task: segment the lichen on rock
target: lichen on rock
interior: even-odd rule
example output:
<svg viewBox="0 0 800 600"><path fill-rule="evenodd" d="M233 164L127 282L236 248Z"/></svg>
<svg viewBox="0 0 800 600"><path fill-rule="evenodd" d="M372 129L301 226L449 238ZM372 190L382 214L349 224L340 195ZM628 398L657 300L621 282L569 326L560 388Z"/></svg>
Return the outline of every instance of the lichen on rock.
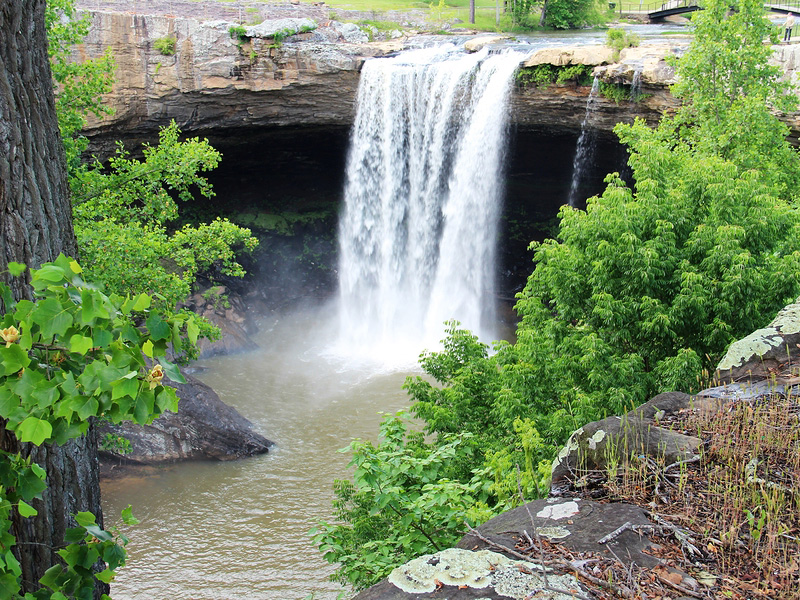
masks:
<svg viewBox="0 0 800 600"><path fill-rule="evenodd" d="M746 375L750 375L757 379L775 363L784 362L791 359L800 335L800 297L795 302L783 308L768 326L757 330L746 337L731 344L717 368L723 382L730 378L736 380Z"/></svg>
<svg viewBox="0 0 800 600"><path fill-rule="evenodd" d="M451 548L436 553L422 556L394 569L387 580L406 593L416 594L434 592L441 584L461 588L465 587L479 589L490 588L498 595L518 600L529 598L535 598L544 585L544 579L541 574L541 567L531 562L512 560L501 554L487 550L473 551L457 548ZM577 589L578 583L573 576L548 573L547 577L549 585L569 589ZM571 596L551 593L548 597L557 600Z"/></svg>

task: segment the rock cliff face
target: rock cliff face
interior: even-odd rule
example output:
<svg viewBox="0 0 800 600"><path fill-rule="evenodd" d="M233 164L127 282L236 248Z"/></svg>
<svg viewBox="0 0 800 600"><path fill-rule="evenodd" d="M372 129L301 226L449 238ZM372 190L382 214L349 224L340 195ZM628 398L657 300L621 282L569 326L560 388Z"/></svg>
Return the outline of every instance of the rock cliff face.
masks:
<svg viewBox="0 0 800 600"><path fill-rule="evenodd" d="M174 119L186 133L202 133L212 130L245 131L258 127L347 127L352 122L360 69L365 59L403 50L410 40L397 29L389 42L365 42L366 35L354 26L327 20L325 9L309 6L315 20L293 18L271 19L261 26L249 27L244 42L230 36L229 30L236 22L205 17L123 12L118 2L114 11L90 10L92 25L89 36L76 53L78 59L99 56L110 46L117 62L116 83L108 99L114 115L90 122L86 132L93 142L92 151L102 154L112 149L114 139L133 141L152 139L154 132ZM669 94L668 85L674 82L674 71L663 58L680 52L686 41L672 41L623 50L617 59L604 45L541 49L526 60L525 65L548 64L564 66L578 64L595 65L594 74L606 82L630 85L637 78L644 100L618 103L602 96L597 99L591 122L592 128L609 133L617 122L631 122L636 116L654 124L662 113L676 107L676 100ZM512 123L523 128L557 131L581 129L589 87L573 85L518 88L512 96ZM800 56L800 46L777 46L774 61L796 82ZM175 39L175 54L163 55L156 47L156 40L167 37ZM309 24L317 28L276 41L273 31L285 28L298 31L310 29ZM478 38L470 42L473 51L486 43L503 43L502 39ZM800 126L798 114L785 118L796 136Z"/></svg>
<svg viewBox="0 0 800 600"><path fill-rule="evenodd" d="M318 29L289 37L277 44L270 32L275 27L249 27L247 41L238 41L228 33L234 22L164 15L151 15L93 10L91 32L77 53L79 59L98 56L110 47L117 63L116 82L108 100L115 113L111 116L90 122L86 132L93 141L94 152L110 150L114 139L150 139L155 131L173 119L188 133L215 130L247 130L256 127L297 127L348 126L352 121L360 69L365 59L402 50L409 40L397 33L394 40L383 42L364 42L363 32L348 32L342 24L317 20ZM547 129L579 129L584 116L588 86L552 86L517 90L513 97L512 120L519 126ZM623 102L619 105L600 97L592 124L595 128L609 131L618 121L631 121L636 115L654 123L674 102L659 81L648 81L648 100L638 103ZM156 47L155 41L166 37L175 39L175 54L163 55ZM298 19L285 19L289 29L302 30Z"/></svg>
<svg viewBox="0 0 800 600"><path fill-rule="evenodd" d="M111 116L88 123L87 134L92 138L111 138L120 132L135 132L145 137L173 119L187 132L215 129L244 129L255 126L315 125L346 124L351 121L359 68L365 57L388 51L379 45L334 45L313 42L309 33L293 36L307 40L275 47L272 38L257 38L237 43L227 31L234 23L125 13L95 12L89 36L79 50L80 59L97 56L110 47L117 63L116 82L108 100L115 113ZM154 46L155 40L168 36L176 39L175 55L163 55Z"/></svg>

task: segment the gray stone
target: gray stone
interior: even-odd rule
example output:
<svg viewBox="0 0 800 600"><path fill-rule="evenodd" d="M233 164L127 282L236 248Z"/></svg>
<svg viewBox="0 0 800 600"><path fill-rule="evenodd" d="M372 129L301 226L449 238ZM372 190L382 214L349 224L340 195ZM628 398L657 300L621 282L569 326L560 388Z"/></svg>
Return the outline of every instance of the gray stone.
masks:
<svg viewBox="0 0 800 600"><path fill-rule="evenodd" d="M483 36L471 39L464 43L464 47L467 52L472 53L478 52L486 46L498 43L508 39L509 36L505 35L494 35L492 36Z"/></svg>
<svg viewBox="0 0 800 600"><path fill-rule="evenodd" d="M251 38L272 38L277 32L286 32L290 31L296 33L304 29L309 30L313 30L317 28L317 24L314 20L306 18L286 18L267 20L255 26L245 27L246 35Z"/></svg>
<svg viewBox="0 0 800 600"><path fill-rule="evenodd" d="M717 368L717 376L720 382L725 383L747 380L756 381L770 377L770 372L778 370L783 364L790 362L795 363L800 355L798 347L800 340L800 298L793 303L784 307L767 327L755 331L746 337L731 344Z"/></svg>
<svg viewBox="0 0 800 600"><path fill-rule="evenodd" d="M432 554L424 555L394 569L384 582L357 595L353 600L440 598L444 596L450 600L459 600L469 598L501 598L519 600L530 598L544 586L544 575L541 568L533 562L509 558L502 554L488 550L473 551L459 548L451 548ZM585 593L582 585L570 574L563 574L547 569L547 582L550 586ZM553 600L569 600L572 596L558 592L544 596Z"/></svg>
<svg viewBox="0 0 800 600"><path fill-rule="evenodd" d="M101 458L106 467L112 464L128 464L149 465L182 460L209 459L226 461L268 452L271 442L253 430L252 424L233 408L223 403L213 389L190 375L185 375L187 383L174 385L180 400L178 413L167 412L149 425L142 426L127 422L120 425L101 424L99 428L101 439L105 433L121 435L130 441L132 450L131 454L121 455L110 452L101 452Z"/></svg>
<svg viewBox="0 0 800 600"><path fill-rule="evenodd" d="M647 537L630 530L625 531L605 545L597 542L629 521L633 525L654 525L644 510L637 506L624 503L601 503L586 499L549 498L537 500L497 516L477 528L477 532L494 543L513 549L519 540L526 540L525 531L534 541L537 532L544 537L557 540L561 545L574 552L592 552L612 558L615 553L626 565L633 563L643 567L650 567L662 564L660 560L644 551L651 548L652 544ZM458 543L458 547L476 550L490 546L470 532ZM558 536L552 536L553 531L560 531ZM563 531L569 533L565 537Z"/></svg>
<svg viewBox="0 0 800 600"><path fill-rule="evenodd" d="M553 462L551 486L551 495L562 495L584 483L584 477L590 474L605 476L608 470L624 464L634 456L649 456L668 464L696 456L701 443L701 439L657 426L658 421L666 416L694 407L697 401L687 394L679 393L668 393L656 396L647 403L621 417L614 416L585 425L573 433Z"/></svg>
<svg viewBox="0 0 800 600"><path fill-rule="evenodd" d="M230 354L254 349L258 346L250 337L257 329L244 302L239 295L233 293L224 286L216 286L202 292L198 292L192 295L183 306L203 317L220 329L220 339L213 341L202 339L197 344L199 357L204 358L221 354Z"/></svg>
<svg viewBox="0 0 800 600"><path fill-rule="evenodd" d="M332 21L329 26L338 32L346 42L357 44L369 42L369 38L367 34L359 28L359 26L353 23L341 23Z"/></svg>

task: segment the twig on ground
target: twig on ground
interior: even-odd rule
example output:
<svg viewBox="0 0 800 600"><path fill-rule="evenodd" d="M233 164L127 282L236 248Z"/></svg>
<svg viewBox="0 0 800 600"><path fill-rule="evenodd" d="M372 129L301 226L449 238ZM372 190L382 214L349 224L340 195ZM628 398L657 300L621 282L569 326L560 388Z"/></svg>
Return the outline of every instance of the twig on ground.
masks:
<svg viewBox="0 0 800 600"><path fill-rule="evenodd" d="M702 594L698 593L670 581L666 578L662 576L657 573L654 573L659 580L664 583L682 593L689 596L702 599L706 597Z"/></svg>
<svg viewBox="0 0 800 600"><path fill-rule="evenodd" d="M654 521L663 527L671 531L681 544L681 548L687 548L693 555L704 556L702 552L694 545L695 541L691 536L691 532L670 523L658 515L652 512L648 512L648 516Z"/></svg>

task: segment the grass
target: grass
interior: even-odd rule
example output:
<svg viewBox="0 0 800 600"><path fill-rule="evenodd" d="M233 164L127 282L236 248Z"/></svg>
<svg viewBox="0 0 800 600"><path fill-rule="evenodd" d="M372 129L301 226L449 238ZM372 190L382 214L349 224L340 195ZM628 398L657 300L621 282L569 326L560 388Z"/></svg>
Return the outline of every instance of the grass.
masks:
<svg viewBox="0 0 800 600"><path fill-rule="evenodd" d="M701 573L711 583L702 598L768 598L772 600L796 600L800 582L800 405L798 397L773 395L754 402L730 402L717 411L693 412L681 416L668 426L700 437L706 443L699 461L668 465L650 459L634 460L626 465L616 465L604 486L603 492L609 500L632 502L663 517L689 534L691 542L659 538L664 559L696 577Z"/></svg>

